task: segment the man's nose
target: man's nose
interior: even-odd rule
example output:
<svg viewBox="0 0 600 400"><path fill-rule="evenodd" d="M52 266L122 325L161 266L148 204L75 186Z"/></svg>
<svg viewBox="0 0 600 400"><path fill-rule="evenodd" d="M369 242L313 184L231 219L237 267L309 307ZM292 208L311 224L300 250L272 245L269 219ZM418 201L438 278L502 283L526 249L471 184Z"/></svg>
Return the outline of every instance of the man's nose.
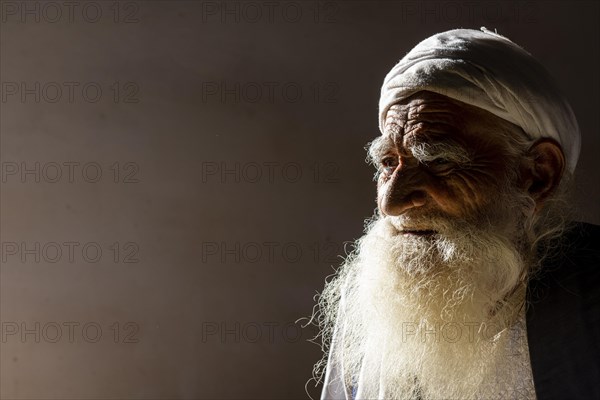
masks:
<svg viewBox="0 0 600 400"><path fill-rule="evenodd" d="M380 208L383 213L390 216L398 216L404 213L410 209L422 206L426 204L426 193L424 185L422 173L418 172L418 168L408 168L399 166L394 172L387 183L381 186L380 191Z"/></svg>

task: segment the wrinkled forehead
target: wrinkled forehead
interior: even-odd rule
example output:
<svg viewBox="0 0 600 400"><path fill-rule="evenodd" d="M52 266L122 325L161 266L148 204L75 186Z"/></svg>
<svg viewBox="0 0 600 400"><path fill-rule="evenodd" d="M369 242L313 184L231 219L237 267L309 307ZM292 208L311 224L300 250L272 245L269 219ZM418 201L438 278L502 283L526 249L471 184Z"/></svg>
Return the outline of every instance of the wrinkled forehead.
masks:
<svg viewBox="0 0 600 400"><path fill-rule="evenodd" d="M465 126L466 120L476 118L469 106L447 97L433 92L421 91L391 106L386 115L383 135L388 137L395 141L400 139L404 136L426 128L430 131L439 133L443 132L450 134Z"/></svg>
<svg viewBox="0 0 600 400"><path fill-rule="evenodd" d="M412 134L418 134L430 136L447 136L456 138L477 135L495 136L493 132L502 133L511 132L521 137L527 136L521 128L485 110L462 102L444 95L427 91L420 91L391 106L386 115L384 126L383 135L395 141L399 141L405 136Z"/></svg>

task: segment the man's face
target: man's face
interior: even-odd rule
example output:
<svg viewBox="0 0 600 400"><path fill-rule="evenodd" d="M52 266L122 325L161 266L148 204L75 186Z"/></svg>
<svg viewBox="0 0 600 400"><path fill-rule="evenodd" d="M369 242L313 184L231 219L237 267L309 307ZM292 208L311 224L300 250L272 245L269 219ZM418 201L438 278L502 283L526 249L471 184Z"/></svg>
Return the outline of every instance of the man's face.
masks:
<svg viewBox="0 0 600 400"><path fill-rule="evenodd" d="M503 131L514 132L517 127L488 112L431 92L419 92L400 104L393 106L387 113L384 135L371 152L378 169L378 206L381 214L399 222L395 224L399 234L426 236L436 233L434 227L419 222L420 218L433 215L456 221L481 222L482 218L489 221L490 205L494 203L515 168L515 155L510 154Z"/></svg>

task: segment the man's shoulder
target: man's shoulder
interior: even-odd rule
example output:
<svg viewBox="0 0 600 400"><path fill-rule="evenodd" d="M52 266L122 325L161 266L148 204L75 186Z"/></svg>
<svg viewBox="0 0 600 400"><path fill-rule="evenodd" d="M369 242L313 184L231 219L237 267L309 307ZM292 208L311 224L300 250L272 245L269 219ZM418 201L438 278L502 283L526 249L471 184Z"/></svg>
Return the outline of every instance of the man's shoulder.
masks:
<svg viewBox="0 0 600 400"><path fill-rule="evenodd" d="M600 254L600 226L583 222L573 222L565 234L565 239L570 246L566 249L569 253L575 251L575 254L570 254L574 256L580 255L585 256L593 256L598 257Z"/></svg>
<svg viewBox="0 0 600 400"><path fill-rule="evenodd" d="M556 245L552 255L545 260L540 270L529 281L527 294L528 300L528 318L531 323L535 318L544 323L556 323L560 321L585 321L585 325L594 324L594 335L600 335L600 299L600 232L600 226L581 222L571 223Z"/></svg>
<svg viewBox="0 0 600 400"><path fill-rule="evenodd" d="M586 286L591 283L590 280L597 282L600 278L600 226L583 222L572 222L551 250L551 254L544 262L539 274L532 279L533 284L551 281L578 281Z"/></svg>
<svg viewBox="0 0 600 400"><path fill-rule="evenodd" d="M600 397L600 388L597 384L600 378L600 309L600 226L584 223L573 223L557 243L554 256L547 258L538 274L529 281L527 317L527 333L533 374L538 399L583 399Z"/></svg>

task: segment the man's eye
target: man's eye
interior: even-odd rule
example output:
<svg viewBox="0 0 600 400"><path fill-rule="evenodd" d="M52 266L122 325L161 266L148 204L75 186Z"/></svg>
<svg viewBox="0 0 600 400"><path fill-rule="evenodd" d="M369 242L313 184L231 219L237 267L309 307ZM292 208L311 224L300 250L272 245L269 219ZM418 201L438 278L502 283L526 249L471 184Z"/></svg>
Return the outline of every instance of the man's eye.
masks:
<svg viewBox="0 0 600 400"><path fill-rule="evenodd" d="M382 168L389 171L390 169L394 169L397 167L398 163L397 159L394 157L386 157L381 160L381 164Z"/></svg>
<svg viewBox="0 0 600 400"><path fill-rule="evenodd" d="M453 170L456 165L453 161L443 158L437 158L432 160L425 163L428 168L433 172L438 173L449 173Z"/></svg>
<svg viewBox="0 0 600 400"><path fill-rule="evenodd" d="M451 161L447 159L441 158L437 158L426 163L429 165L436 166L441 166L446 165L451 163Z"/></svg>

